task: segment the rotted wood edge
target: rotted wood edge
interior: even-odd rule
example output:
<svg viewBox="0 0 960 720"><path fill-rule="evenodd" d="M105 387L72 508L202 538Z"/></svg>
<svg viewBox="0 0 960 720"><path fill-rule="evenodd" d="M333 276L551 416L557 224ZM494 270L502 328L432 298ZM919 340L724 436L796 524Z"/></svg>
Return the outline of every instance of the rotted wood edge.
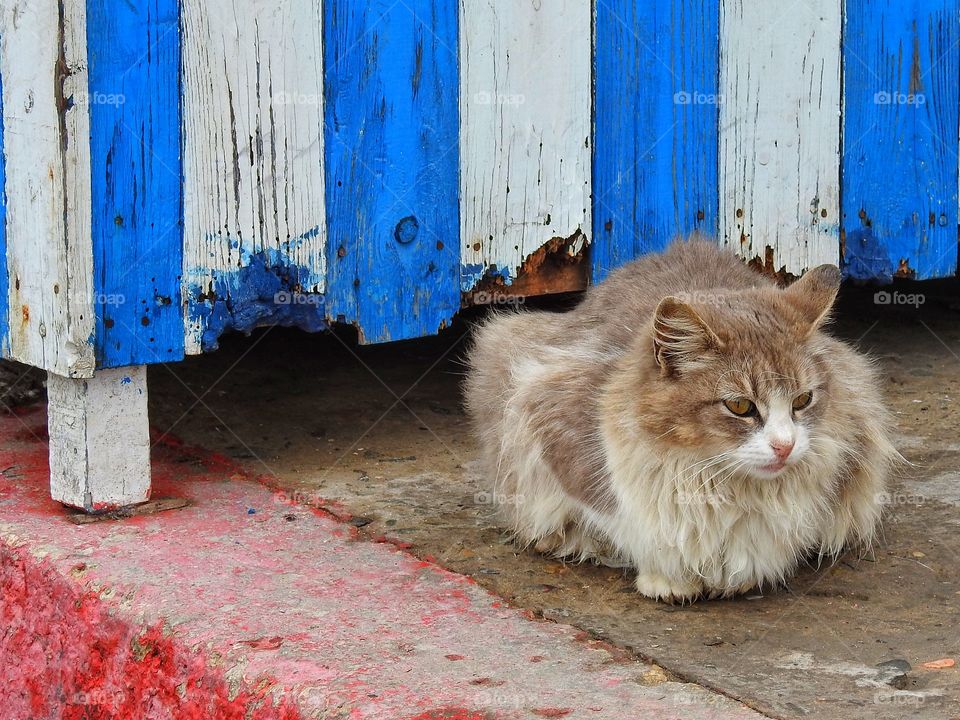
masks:
<svg viewBox="0 0 960 720"><path fill-rule="evenodd" d="M469 291L462 292L462 308L478 305L503 303L518 298L585 290L590 283L589 244L583 231L579 228L568 237L554 237L525 258L510 283L499 273L486 273Z"/></svg>

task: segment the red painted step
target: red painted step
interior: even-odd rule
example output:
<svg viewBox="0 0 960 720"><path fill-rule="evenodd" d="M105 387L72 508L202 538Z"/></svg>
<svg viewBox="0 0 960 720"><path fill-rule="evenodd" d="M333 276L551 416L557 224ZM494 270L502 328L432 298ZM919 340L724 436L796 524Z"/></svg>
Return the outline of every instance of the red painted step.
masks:
<svg viewBox="0 0 960 720"><path fill-rule="evenodd" d="M479 720L525 718L758 718L746 708L695 686L676 683L641 685L646 665L579 636L575 628L532 620L464 578L413 556L395 545L358 540L356 529L319 510L298 505L248 476L227 458L166 443L154 447L154 495L189 498L191 506L154 515L76 525L66 521L67 511L49 499L43 411L0 417L0 704L3 720L174 718L267 720L324 717L395 720Z"/></svg>

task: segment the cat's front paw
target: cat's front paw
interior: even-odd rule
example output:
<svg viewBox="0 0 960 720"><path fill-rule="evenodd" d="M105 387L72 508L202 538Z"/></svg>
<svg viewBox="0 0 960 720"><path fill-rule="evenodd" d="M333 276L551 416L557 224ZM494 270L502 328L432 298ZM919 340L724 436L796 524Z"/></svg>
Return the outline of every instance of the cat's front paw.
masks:
<svg viewBox="0 0 960 720"><path fill-rule="evenodd" d="M673 604L682 604L691 603L702 594L703 588L701 583L691 580L673 579L659 573L641 573L636 576L635 587L639 593L653 599Z"/></svg>

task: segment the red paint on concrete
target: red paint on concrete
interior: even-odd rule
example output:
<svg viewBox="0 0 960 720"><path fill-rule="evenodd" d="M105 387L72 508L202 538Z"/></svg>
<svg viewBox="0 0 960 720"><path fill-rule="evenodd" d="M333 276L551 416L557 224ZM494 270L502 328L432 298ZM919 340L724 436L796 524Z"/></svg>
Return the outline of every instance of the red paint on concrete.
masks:
<svg viewBox="0 0 960 720"><path fill-rule="evenodd" d="M460 708L444 708L446 709L431 710L416 716L409 720L489 720L489 715Z"/></svg>
<svg viewBox="0 0 960 720"><path fill-rule="evenodd" d="M661 716L679 720L744 719L759 717L733 702L694 687L668 683L648 688L640 682L649 665L577 638L576 629L533 621L461 576L414 557L396 545L360 541L354 527L336 521L325 507L295 505L227 459L166 439L154 449L154 495L188 498L189 507L152 515L75 526L66 520L66 509L49 499L46 446L24 430L43 423L43 411L0 418L0 522L0 718L42 720L65 718L293 720L298 717L334 717L355 720L531 720L543 712L570 711L571 716L606 720Z"/></svg>
<svg viewBox="0 0 960 720"><path fill-rule="evenodd" d="M0 691L2 717L9 719L44 718L119 720L175 717L184 720L297 720L300 714L283 699L277 706L262 695L243 689L232 697L223 678L209 669L203 657L190 651L165 633L160 623L139 630L115 615L95 592L83 591L65 579L52 564L32 557L26 548L0 543L0 629L0 664L4 689ZM84 572L85 564L75 565L75 572Z"/></svg>

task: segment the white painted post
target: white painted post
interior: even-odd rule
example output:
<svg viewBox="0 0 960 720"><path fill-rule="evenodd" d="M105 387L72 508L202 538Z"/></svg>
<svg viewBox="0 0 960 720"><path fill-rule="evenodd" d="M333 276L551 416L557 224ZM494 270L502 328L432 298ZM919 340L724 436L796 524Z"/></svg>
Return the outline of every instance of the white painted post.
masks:
<svg viewBox="0 0 960 720"><path fill-rule="evenodd" d="M99 370L92 378L82 379L48 373L48 416L51 495L54 500L89 512L112 509L146 501L150 494L150 445L147 409L146 366Z"/></svg>

